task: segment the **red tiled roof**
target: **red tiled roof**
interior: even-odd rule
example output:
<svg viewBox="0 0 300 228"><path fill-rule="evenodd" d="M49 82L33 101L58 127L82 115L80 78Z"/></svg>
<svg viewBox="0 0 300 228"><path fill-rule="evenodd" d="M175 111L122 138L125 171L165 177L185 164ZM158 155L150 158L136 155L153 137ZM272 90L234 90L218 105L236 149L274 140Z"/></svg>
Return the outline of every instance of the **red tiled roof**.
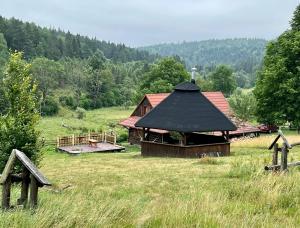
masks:
<svg viewBox="0 0 300 228"><path fill-rule="evenodd" d="M135 128L135 123L142 117L135 116L131 116L126 119L121 121L119 124L123 126L131 128Z"/></svg>
<svg viewBox="0 0 300 228"><path fill-rule="evenodd" d="M224 96L222 92L202 92L203 95L212 103L221 111L225 114L229 114L230 110L229 104L225 97Z"/></svg>
<svg viewBox="0 0 300 228"><path fill-rule="evenodd" d="M225 114L228 114L230 111L229 105L227 101L222 92L202 92L203 95L212 103L221 111ZM147 94L145 95L146 97L149 101L152 107L154 107L157 105L168 96L169 96L169 93L159 93L157 94Z"/></svg>
<svg viewBox="0 0 300 228"><path fill-rule="evenodd" d="M261 130L256 127L252 126L248 124L243 125L245 126L239 126L237 130L235 131L229 131L229 135L233 135L231 136L237 135L235 136L239 135L242 135L247 133L251 133L260 132L260 131ZM215 132L212 134L217 135L222 135L221 132Z"/></svg>
<svg viewBox="0 0 300 228"><path fill-rule="evenodd" d="M130 117L120 122L119 124L125 127L132 128L136 128L135 125L135 123L142 117L134 116L130 116ZM168 131L159 129L150 129L151 132L155 132L157 133L164 134L168 133Z"/></svg>
<svg viewBox="0 0 300 228"><path fill-rule="evenodd" d="M159 93L157 94L147 94L145 95L146 97L149 101L152 107L154 107L163 101L166 97L170 95L170 93Z"/></svg>

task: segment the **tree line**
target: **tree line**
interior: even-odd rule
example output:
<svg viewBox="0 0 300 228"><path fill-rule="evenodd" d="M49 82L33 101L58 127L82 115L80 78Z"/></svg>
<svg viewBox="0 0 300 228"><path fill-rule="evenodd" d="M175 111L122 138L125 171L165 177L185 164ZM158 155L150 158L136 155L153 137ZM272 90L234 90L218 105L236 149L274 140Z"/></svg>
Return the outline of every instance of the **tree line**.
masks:
<svg viewBox="0 0 300 228"><path fill-rule="evenodd" d="M90 38L86 36L74 35L69 32L65 32L59 29L55 29L43 28L33 23L25 22L14 18L8 19L0 16L0 33L2 33L7 43L8 48L14 51L23 51L25 59L29 60L38 57L45 57L52 60L58 60L65 57L74 58L86 59L98 50L101 50L107 58L115 62L126 62L143 60L148 61L152 61L157 57L154 55L150 55L148 52L127 47L123 44L117 44L104 41L100 41L95 38Z"/></svg>
<svg viewBox="0 0 300 228"><path fill-rule="evenodd" d="M140 50L146 50L153 54L158 54L162 56L171 56L176 55L181 57L185 62L188 69L195 67L197 68L200 74L204 75L211 72L219 65L227 65L232 68L238 79L238 83L239 87L246 88L255 87L256 71L260 69L267 41L263 39L256 39L238 38L236 39L211 40L190 42L174 43L154 45L153 46L141 47Z"/></svg>

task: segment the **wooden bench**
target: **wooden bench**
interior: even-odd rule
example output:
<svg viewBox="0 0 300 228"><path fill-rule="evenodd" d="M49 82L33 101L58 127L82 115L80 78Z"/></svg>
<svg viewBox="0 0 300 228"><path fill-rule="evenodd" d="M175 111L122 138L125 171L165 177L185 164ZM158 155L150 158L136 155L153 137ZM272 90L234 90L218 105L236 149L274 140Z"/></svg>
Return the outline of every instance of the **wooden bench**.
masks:
<svg viewBox="0 0 300 228"><path fill-rule="evenodd" d="M89 139L88 142L89 142L89 146L93 147L97 147L97 145L98 141L94 139Z"/></svg>

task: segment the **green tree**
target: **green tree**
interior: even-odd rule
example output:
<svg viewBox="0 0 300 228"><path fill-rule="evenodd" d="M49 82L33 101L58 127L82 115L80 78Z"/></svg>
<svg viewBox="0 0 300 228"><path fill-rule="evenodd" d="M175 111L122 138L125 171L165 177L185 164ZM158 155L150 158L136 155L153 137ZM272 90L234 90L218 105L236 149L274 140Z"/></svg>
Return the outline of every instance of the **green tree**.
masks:
<svg viewBox="0 0 300 228"><path fill-rule="evenodd" d="M112 95L113 91L113 76L110 70L106 69L105 70L99 71L92 71L88 80L87 86L87 90L89 97L92 101L91 108L98 108L108 106L114 106L114 102L110 99L113 99Z"/></svg>
<svg viewBox="0 0 300 228"><path fill-rule="evenodd" d="M213 87L214 90L223 92L225 96L228 96L237 88L236 81L233 75L233 70L228 66L224 65L220 65L209 75L209 79L211 80Z"/></svg>
<svg viewBox="0 0 300 228"><path fill-rule="evenodd" d="M22 53L13 53L10 57L5 71L4 82L4 87L5 97L8 104L7 113L3 116L0 117L0 171L2 171L7 161L12 149L18 149L22 151L37 164L40 159L40 150L38 139L39 134L35 127L36 127L40 116L38 112L38 101L36 91L37 87L30 74L30 65L25 62L22 58Z"/></svg>
<svg viewBox="0 0 300 228"><path fill-rule="evenodd" d="M7 104L4 98L3 83L3 79L4 67L7 61L9 54L6 41L3 34L1 32L0 34L0 115L3 114L7 106Z"/></svg>
<svg viewBox="0 0 300 228"><path fill-rule="evenodd" d="M88 63L90 67L91 67L93 71L98 70L102 70L104 67L105 61L106 63L106 58L103 53L102 51L98 50L88 59Z"/></svg>
<svg viewBox="0 0 300 228"><path fill-rule="evenodd" d="M183 64L174 58L172 57L162 58L157 64L153 65L148 73L145 74L144 82L142 84L140 89L149 93L168 92L172 91L173 87L182 82L189 80L190 76L185 69Z"/></svg>
<svg viewBox="0 0 300 228"><path fill-rule="evenodd" d="M230 106L236 115L238 117L242 120L245 121L253 119L255 116L256 104L256 100L252 92L244 92L240 89L238 89L230 96L229 101Z"/></svg>
<svg viewBox="0 0 300 228"><path fill-rule="evenodd" d="M264 60L263 67L258 76L256 87L254 91L257 101L257 113L258 121L263 122L281 124L287 121L291 122L300 127L300 64L299 60L300 52L300 6L298 6L294 14L291 24L292 29L286 31L275 40L268 44Z"/></svg>
<svg viewBox="0 0 300 228"><path fill-rule="evenodd" d="M1 32L0 34L0 69L3 69L5 64L7 60L8 59L9 53L6 41L3 34Z"/></svg>
<svg viewBox="0 0 300 228"><path fill-rule="evenodd" d="M34 79L37 81L39 90L42 92L43 96L43 100L45 100L49 94L50 91L54 89L60 88L64 86L66 80L63 67L59 62L56 62L43 57L41 58L37 58L33 60L31 70Z"/></svg>

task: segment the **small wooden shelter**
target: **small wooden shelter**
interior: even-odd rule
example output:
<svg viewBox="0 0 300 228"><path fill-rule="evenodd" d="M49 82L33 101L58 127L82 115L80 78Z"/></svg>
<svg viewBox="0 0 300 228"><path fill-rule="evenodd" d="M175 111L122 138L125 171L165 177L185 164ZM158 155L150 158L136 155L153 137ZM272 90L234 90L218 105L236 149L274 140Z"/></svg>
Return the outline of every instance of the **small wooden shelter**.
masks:
<svg viewBox="0 0 300 228"><path fill-rule="evenodd" d="M29 188L30 190L30 206L34 208L37 204L38 198L38 188L46 185L50 186L51 184L47 179L38 169L24 153L16 149L15 148L12 152L1 176L0 184L3 185L2 198L2 208L6 209L10 208L10 201L11 189L12 183L21 183L21 196L18 200L18 204L21 205L26 206L28 199ZM20 161L23 167L23 170L21 174L14 174L12 173L14 165L16 164L16 160Z"/></svg>
<svg viewBox="0 0 300 228"><path fill-rule="evenodd" d="M215 156L230 155L229 131L233 131L237 129L235 125L231 122L227 116L223 113L201 93L199 87L193 83L185 82L176 86L174 91L159 104L136 122L135 127L139 127L143 129L143 139L141 143L142 151L142 155L147 156L164 156L187 157L200 157L204 155L217 155ZM171 137L164 138L162 142L152 142L149 136L151 129L165 130L171 132L178 132L181 136L181 140L175 140ZM222 136L218 136L208 133L220 131Z"/></svg>

